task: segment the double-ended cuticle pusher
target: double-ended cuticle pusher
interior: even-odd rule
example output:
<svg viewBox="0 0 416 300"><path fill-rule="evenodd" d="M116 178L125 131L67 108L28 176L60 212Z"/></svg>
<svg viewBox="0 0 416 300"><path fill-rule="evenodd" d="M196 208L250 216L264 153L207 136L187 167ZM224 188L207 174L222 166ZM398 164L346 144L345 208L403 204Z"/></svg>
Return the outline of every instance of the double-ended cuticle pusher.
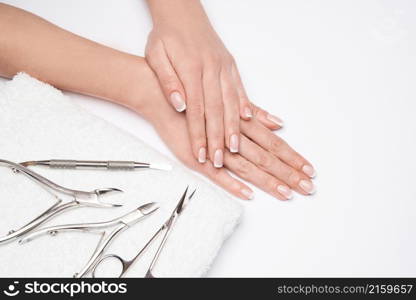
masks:
<svg viewBox="0 0 416 300"><path fill-rule="evenodd" d="M83 160L74 160L52 159L49 160L28 161L20 163L20 164L26 167L35 166L45 166L50 168L67 169L95 169L118 170L126 170L147 169L151 169L164 170L168 171L172 169L171 165L167 164L144 163L140 162L132 161L105 161Z"/></svg>

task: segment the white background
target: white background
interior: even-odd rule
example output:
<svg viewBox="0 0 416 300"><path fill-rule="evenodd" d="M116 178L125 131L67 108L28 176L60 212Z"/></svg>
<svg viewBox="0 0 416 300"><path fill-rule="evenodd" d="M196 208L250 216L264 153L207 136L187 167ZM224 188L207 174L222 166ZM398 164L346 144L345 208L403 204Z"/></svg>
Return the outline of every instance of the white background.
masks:
<svg viewBox="0 0 416 300"><path fill-rule="evenodd" d="M236 59L252 101L284 119L286 128L278 133L314 164L318 173L316 181L318 192L312 197L297 196L290 202L281 202L256 189L255 201L244 202L246 212L243 222L234 235L228 240L208 275L213 276L416 276L416 158L416 93L415 89L416 69L416 5L414 1L293 1L263 1L211 0L204 3L213 24ZM147 35L152 26L144 0L121 0L23 1L2 1L31 11L70 31L102 43L133 54L142 55ZM87 97L75 95L74 100L85 108L141 138L163 153L170 153L150 126L133 113L110 103Z"/></svg>

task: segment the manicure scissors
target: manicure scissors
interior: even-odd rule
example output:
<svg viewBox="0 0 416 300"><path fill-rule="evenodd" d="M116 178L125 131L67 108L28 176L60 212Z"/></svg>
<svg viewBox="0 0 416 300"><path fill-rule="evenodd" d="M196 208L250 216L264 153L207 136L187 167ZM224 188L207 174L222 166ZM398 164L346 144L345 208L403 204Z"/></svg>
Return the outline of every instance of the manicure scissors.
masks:
<svg viewBox="0 0 416 300"><path fill-rule="evenodd" d="M101 234L101 237L91 257L81 271L74 275L75 278L81 278L92 272L94 277L95 267L97 263L100 263L104 252L110 244L120 233L134 225L145 217L155 212L159 207L154 201L143 205L121 217L104 222L90 223L72 224L53 226L37 230L26 236L18 242L21 244L28 242L41 235L48 234L53 236L62 231L70 231L97 232ZM102 228L115 227L113 231L108 232Z"/></svg>
<svg viewBox="0 0 416 300"><path fill-rule="evenodd" d="M6 235L0 237L0 244L8 242L21 237L61 213L69 209L80 207L90 207L103 208L120 207L120 204L106 203L101 201L101 196L122 192L121 190L114 188L97 189L92 191L84 191L67 188L55 183L39 174L19 164L6 160L0 159L0 166L10 167L15 172L23 174L33 181L38 184L52 194L57 200L52 206L28 223L17 230L12 230ZM72 197L70 201L65 201L57 196L54 192Z"/></svg>
<svg viewBox="0 0 416 300"><path fill-rule="evenodd" d="M183 211L185 207L194 195L196 191L195 189L189 196L187 196L189 187L187 187L174 210L168 219L157 231L149 240L146 244L138 253L135 257L129 260L126 260L117 255L113 254L108 254L104 256L97 261L92 268L92 277L96 278L95 277L97 268L105 261L110 259L114 259L120 263L121 267L121 271L118 277L122 278L131 267L141 256L148 248L157 237L163 232L165 232L161 242L151 263L144 278L154 278L153 273L153 269L163 249L175 223L177 219Z"/></svg>

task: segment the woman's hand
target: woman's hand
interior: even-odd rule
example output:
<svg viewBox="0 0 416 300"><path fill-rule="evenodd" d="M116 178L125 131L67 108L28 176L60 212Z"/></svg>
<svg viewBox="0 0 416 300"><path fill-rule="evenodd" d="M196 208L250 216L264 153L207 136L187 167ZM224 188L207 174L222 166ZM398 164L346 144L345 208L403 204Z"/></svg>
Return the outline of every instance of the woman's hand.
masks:
<svg viewBox="0 0 416 300"><path fill-rule="evenodd" d="M148 0L154 23L154 27L149 36L146 51L146 59L158 78L166 98L170 100L171 105L179 112L186 110L187 127L189 132L193 156L201 163L205 163L207 155L216 168L223 167L224 151L225 146L231 154L239 152L241 144L240 133L240 118L248 120L256 113L257 117L271 128L276 129L282 127L282 120L252 106L245 92L234 60L212 27L199 1L172 1Z"/></svg>
<svg viewBox="0 0 416 300"><path fill-rule="evenodd" d="M226 151L224 158L225 168L218 169L209 164L198 164L191 156L191 146L189 137L186 131L186 120L184 115L171 115L170 121L162 120L154 125L161 137L178 158L187 166L205 175L215 183L221 186L229 192L242 199L253 199L253 191L244 183L230 175L229 171L251 183L280 200L287 200L293 197L292 189L306 196L314 192L314 184L301 168L311 168L309 163L292 149L285 142L259 123L255 124L251 123L256 121L242 121L247 130L247 134L253 133L261 136L256 143L242 133L241 137L241 151L237 154ZM266 147L261 147L257 142Z"/></svg>
<svg viewBox="0 0 416 300"><path fill-rule="evenodd" d="M313 194L314 186L311 180L315 172L311 164L291 148L287 143L277 136L256 119L246 121L240 120L240 153L232 153L226 149L224 153L224 162L225 168L218 169L211 164L199 164L192 156L192 147L190 137L187 131L187 120L183 114L177 114L164 99L157 80L151 70L146 73L146 66L143 66L141 76L143 83L137 93L131 97L137 101L132 101L129 107L138 111L149 121L153 124L158 133L175 155L187 166L205 175L217 184L236 196L245 199L253 198L253 192L247 185L229 174L231 172L279 199L286 200L292 198L292 190L304 195ZM139 107L135 106L137 102L142 104Z"/></svg>
<svg viewBox="0 0 416 300"><path fill-rule="evenodd" d="M192 157L191 139L187 131L187 120L183 114L179 114L166 102L157 78L143 58L127 54L98 44L70 33L34 15L7 5L0 4L0 28L6 28L0 40L0 75L10 77L19 71L24 71L42 80L63 89L107 99L128 107L141 114L152 123L160 135L178 158L190 167L204 174L236 196L247 199L252 197L252 191L248 186L230 175L226 169L254 184L280 199L290 199L291 189L306 194L313 192L313 185L307 175L313 176L314 171L310 164L267 128L264 125L274 128L265 118L266 112L253 106L253 113L256 117L249 121L240 121L240 150L238 154L225 151L224 156L226 168L217 169L210 164L199 164ZM131 85L131 78L135 78L141 84Z"/></svg>

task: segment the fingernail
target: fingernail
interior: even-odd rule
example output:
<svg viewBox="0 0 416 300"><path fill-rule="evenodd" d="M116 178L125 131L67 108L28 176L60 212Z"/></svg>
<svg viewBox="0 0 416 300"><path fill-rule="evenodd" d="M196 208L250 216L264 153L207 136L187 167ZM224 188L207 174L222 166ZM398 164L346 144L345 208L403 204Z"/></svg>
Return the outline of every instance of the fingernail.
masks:
<svg viewBox="0 0 416 300"><path fill-rule="evenodd" d="M206 161L206 148L204 147L202 147L199 149L198 158L199 163L205 163Z"/></svg>
<svg viewBox="0 0 416 300"><path fill-rule="evenodd" d="M230 140L230 152L235 153L237 153L239 150L239 140L237 135L236 134L232 134L234 135L231 135Z"/></svg>
<svg viewBox="0 0 416 300"><path fill-rule="evenodd" d="M314 184L313 186L312 182L305 180L301 180L299 184L300 188L301 188L306 192L309 194L313 194L315 191Z"/></svg>
<svg viewBox="0 0 416 300"><path fill-rule="evenodd" d="M219 149L217 150L216 151L214 157L214 167L219 168L221 168L223 165L223 151Z"/></svg>
<svg viewBox="0 0 416 300"><path fill-rule="evenodd" d="M247 189L242 189L241 192L248 200L252 200L254 197L254 193L251 191Z"/></svg>
<svg viewBox="0 0 416 300"><path fill-rule="evenodd" d="M283 127L284 123L282 122L284 121L279 118L273 115L269 114L267 114L267 119L281 127Z"/></svg>
<svg viewBox="0 0 416 300"><path fill-rule="evenodd" d="M292 198L293 196L293 194L290 188L287 187L282 185L279 185L277 188L278 192L280 193L288 199L288 200Z"/></svg>
<svg viewBox="0 0 416 300"><path fill-rule="evenodd" d="M170 98L173 105L178 112L181 112L185 110L186 109L186 105L184 100L179 92L173 92L172 94L171 92Z"/></svg>
<svg viewBox="0 0 416 300"><path fill-rule="evenodd" d="M248 107L246 107L245 110L245 115L247 118L251 118L253 117L252 110Z"/></svg>
<svg viewBox="0 0 416 300"><path fill-rule="evenodd" d="M312 166L308 165L304 165L302 169L304 173L308 175L308 176L312 178L316 176L316 172Z"/></svg>

